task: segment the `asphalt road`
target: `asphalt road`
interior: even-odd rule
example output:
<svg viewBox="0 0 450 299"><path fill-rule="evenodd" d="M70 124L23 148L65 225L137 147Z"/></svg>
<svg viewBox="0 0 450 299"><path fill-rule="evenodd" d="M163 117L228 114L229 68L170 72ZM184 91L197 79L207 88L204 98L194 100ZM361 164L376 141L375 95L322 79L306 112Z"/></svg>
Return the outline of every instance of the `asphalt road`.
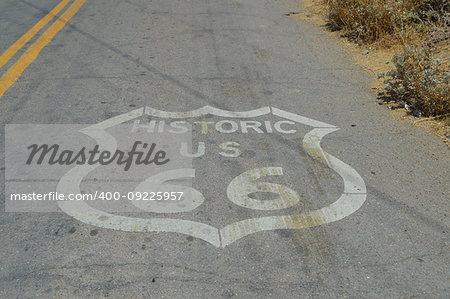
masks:
<svg viewBox="0 0 450 299"><path fill-rule="evenodd" d="M199 124L194 125L193 147L204 141L206 154L193 159L194 188L203 194L205 201L193 211L171 213L120 214L126 221L99 221L62 212L48 213L5 212L6 193L2 183L0 225L0 298L222 298L449 298L448 210L450 161L448 147L436 138L419 129L394 121L376 101L367 84L370 78L350 61L348 56L318 28L300 20L289 19L285 14L299 9L298 1L290 0L186 0L86 0L69 1L65 20L47 24L6 61L0 72L0 119L3 127L8 124L96 124L131 111L159 119L152 109L173 112L186 112L209 106L209 113L171 114L170 119L211 122L206 133ZM59 0L0 0L0 54L4 52L58 4ZM276 189L284 201L271 197L248 198L248 182L233 183L240 174L259 168L255 173L259 181L283 185L291 191ZM190 221L213 228L210 233L181 225L175 229L183 233L167 232L165 226L150 227L152 218ZM224 156L220 154L224 142L238 142L239 155ZM5 182L5 156L0 155L1 181ZM321 148L314 144L323 134ZM3 129L0 144L5 146ZM126 220L135 227L129 230Z"/></svg>

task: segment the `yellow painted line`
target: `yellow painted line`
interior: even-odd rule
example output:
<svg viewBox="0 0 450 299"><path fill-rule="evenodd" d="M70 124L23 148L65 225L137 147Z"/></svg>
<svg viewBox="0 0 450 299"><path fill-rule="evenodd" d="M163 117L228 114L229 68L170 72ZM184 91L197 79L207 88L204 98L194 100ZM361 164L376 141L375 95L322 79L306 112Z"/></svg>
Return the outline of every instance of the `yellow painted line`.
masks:
<svg viewBox="0 0 450 299"><path fill-rule="evenodd" d="M25 44L29 41L44 27L72 0L62 0L59 4L54 7L49 13L38 22L12 45L0 56L0 68L4 66Z"/></svg>
<svg viewBox="0 0 450 299"><path fill-rule="evenodd" d="M0 79L0 97L2 97L7 90L17 81L28 66L37 58L44 47L49 44L56 35L77 12L85 4L86 0L75 0L75 2L65 11L63 15L54 22L42 35L36 42L29 47L29 48L18 60Z"/></svg>

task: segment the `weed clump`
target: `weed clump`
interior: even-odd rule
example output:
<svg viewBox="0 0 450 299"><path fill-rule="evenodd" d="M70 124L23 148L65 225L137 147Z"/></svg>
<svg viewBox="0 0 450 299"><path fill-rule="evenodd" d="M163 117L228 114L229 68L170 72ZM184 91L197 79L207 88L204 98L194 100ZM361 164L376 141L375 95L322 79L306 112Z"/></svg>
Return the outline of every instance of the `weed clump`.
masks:
<svg viewBox="0 0 450 299"><path fill-rule="evenodd" d="M345 36L361 43L372 43L387 38L392 38L402 40L408 39L420 34L428 34L429 29L434 26L445 27L449 26L448 19L450 8L450 2L447 0L324 0L328 3L329 11L328 20L331 27L337 30L345 30Z"/></svg>
<svg viewBox="0 0 450 299"><path fill-rule="evenodd" d="M427 116L449 115L450 111L450 81L449 62L448 58L438 58L434 57L429 47L406 47L403 52L394 55L392 61L396 68L386 73L380 74L380 77L386 78L385 83L385 89L389 99L402 103L406 103L411 109L417 111L420 115Z"/></svg>
<svg viewBox="0 0 450 299"><path fill-rule="evenodd" d="M419 116L435 116L450 115L449 58L447 49L442 58L438 58L434 56L436 45L446 43L450 38L450 1L446 0L323 0L327 4L329 26L335 30L343 30L344 36L360 44L374 44L382 47L394 44L403 46L403 52L396 54L392 60L394 67L391 71L380 75L385 79L385 94L389 99L404 104Z"/></svg>

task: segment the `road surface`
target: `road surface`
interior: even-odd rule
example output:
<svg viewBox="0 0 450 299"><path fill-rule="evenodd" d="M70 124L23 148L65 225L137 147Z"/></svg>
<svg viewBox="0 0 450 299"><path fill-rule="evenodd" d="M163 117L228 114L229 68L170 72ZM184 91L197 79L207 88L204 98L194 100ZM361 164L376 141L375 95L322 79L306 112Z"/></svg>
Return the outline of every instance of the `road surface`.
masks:
<svg viewBox="0 0 450 299"><path fill-rule="evenodd" d="M128 122L145 115L163 121L209 122L194 125L193 149L202 141L206 152L192 161L195 174L193 186L206 199L195 210L177 213L120 214L127 220L100 221L96 218L70 215L70 211L49 213L5 212L6 193L2 183L0 223L0 298L329 298L449 298L448 210L450 161L448 147L436 138L419 129L394 121L377 103L367 84L371 78L352 63L348 56L318 28L284 15L300 8L295 0L186 0L70 0L1 0L0 5L0 51L3 63L0 73L0 117L3 127L8 124L97 124L113 118L118 123L130 112L136 113ZM248 194L252 179L284 186L253 198ZM171 219L175 232L163 225L152 227L148 219ZM5 158L2 154L0 178L5 182ZM193 229L183 226L181 220L191 221ZM221 151L226 142L236 150ZM0 143L5 146L4 129ZM210 231L199 229L206 224Z"/></svg>

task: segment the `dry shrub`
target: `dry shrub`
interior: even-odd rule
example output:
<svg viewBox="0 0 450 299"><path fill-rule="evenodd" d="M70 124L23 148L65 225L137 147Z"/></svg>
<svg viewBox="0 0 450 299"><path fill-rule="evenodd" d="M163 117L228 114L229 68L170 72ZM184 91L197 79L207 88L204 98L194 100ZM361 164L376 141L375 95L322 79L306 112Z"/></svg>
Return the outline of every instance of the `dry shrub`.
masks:
<svg viewBox="0 0 450 299"><path fill-rule="evenodd" d="M390 99L399 102L407 103L413 110L419 111L424 116L429 116L448 115L450 112L450 78L448 57L444 59L434 57L429 47L422 47L412 48L406 47L403 52L395 55L392 60L395 66L394 70L381 75L381 77L389 78L385 82L385 89Z"/></svg>
<svg viewBox="0 0 450 299"><path fill-rule="evenodd" d="M331 26L336 29L343 29L347 32L346 36L352 39L365 43L371 43L386 37L393 37L400 40L406 39L411 35L415 36L418 33L426 32L427 24L441 22L444 15L448 16L450 5L448 0L325 0L329 7L329 22Z"/></svg>
<svg viewBox="0 0 450 299"><path fill-rule="evenodd" d="M361 44L377 43L386 46L390 43L401 44L405 47L403 52L393 56L394 70L381 75L387 79L385 89L389 99L408 104L412 109L424 116L450 115L449 57L438 59L433 56L431 46L440 43L446 43L450 36L450 0L324 0L328 6L328 19L330 27L336 30L344 30L345 36Z"/></svg>

